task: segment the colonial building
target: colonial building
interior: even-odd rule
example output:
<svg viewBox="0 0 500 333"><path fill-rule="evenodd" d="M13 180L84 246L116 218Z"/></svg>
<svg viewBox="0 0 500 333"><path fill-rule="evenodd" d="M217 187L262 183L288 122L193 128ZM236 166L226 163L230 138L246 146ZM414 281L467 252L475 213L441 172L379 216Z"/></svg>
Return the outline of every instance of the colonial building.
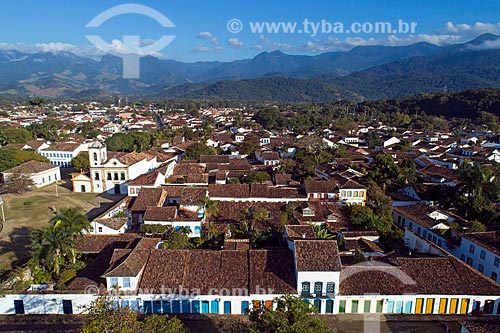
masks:
<svg viewBox="0 0 500 333"><path fill-rule="evenodd" d="M180 250L162 249L160 239L145 238L132 234L116 236L87 235L78 249L84 253L98 253L95 260L70 281L63 292L53 293L49 291L14 294L6 294L0 301L0 314L62 314L79 313L91 302L108 291L118 288L121 296L112 298L115 306L129 307L144 313L246 314L251 310L265 306L277 307L276 298L286 294L295 294L315 307L320 314L475 314L500 314L500 286L456 258L443 254L427 257L393 257L388 260L380 259L352 265L342 265L336 240L315 239L310 228L299 227L286 229L287 246L262 249L249 249L249 241L225 242L228 247L221 250Z"/></svg>
<svg viewBox="0 0 500 333"><path fill-rule="evenodd" d="M49 159L51 164L57 165L63 167L69 167L72 159L78 155L82 151L86 151L88 146L84 143L85 144L77 143L61 143L59 144L53 145L40 151L41 155Z"/></svg>
<svg viewBox="0 0 500 333"><path fill-rule="evenodd" d="M73 191L78 192L86 192L99 193L108 192L116 194L127 194L127 182L153 170L158 166L156 157L146 153L138 153L134 152L128 153L108 153L105 145L95 141L89 148L90 171L89 175L83 174L73 175Z"/></svg>
<svg viewBox="0 0 500 333"><path fill-rule="evenodd" d="M37 161L32 160L10 169L6 170L2 172L4 181L7 182L14 179L18 177L27 177L31 179L35 187L41 187L49 185L54 183L61 179L60 170L59 166L43 162Z"/></svg>

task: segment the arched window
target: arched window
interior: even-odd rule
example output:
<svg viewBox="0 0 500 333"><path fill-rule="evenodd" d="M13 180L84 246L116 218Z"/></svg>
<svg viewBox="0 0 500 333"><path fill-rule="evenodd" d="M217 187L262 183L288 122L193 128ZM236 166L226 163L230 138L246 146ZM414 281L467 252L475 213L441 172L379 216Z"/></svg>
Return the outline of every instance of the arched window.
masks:
<svg viewBox="0 0 500 333"><path fill-rule="evenodd" d="M354 191L353 194L354 192L354 197L358 197L358 191Z"/></svg>
<svg viewBox="0 0 500 333"><path fill-rule="evenodd" d="M112 176L111 173L107 173L107 180L112 180Z"/></svg>
<svg viewBox="0 0 500 333"><path fill-rule="evenodd" d="M347 194L348 197L351 197L352 196L352 192L350 191L348 191Z"/></svg>
<svg viewBox="0 0 500 333"><path fill-rule="evenodd" d="M125 180L125 174L123 171L120 175L120 179L123 180Z"/></svg>
<svg viewBox="0 0 500 333"><path fill-rule="evenodd" d="M99 173L96 172L95 175L95 180L100 180Z"/></svg>
<svg viewBox="0 0 500 333"><path fill-rule="evenodd" d="M118 180L119 178L118 179L118 174L116 171L114 174L114 180Z"/></svg>
<svg viewBox="0 0 500 333"><path fill-rule="evenodd" d="M98 158L97 155L98 154L94 152L93 154L93 158L95 162Z"/></svg>

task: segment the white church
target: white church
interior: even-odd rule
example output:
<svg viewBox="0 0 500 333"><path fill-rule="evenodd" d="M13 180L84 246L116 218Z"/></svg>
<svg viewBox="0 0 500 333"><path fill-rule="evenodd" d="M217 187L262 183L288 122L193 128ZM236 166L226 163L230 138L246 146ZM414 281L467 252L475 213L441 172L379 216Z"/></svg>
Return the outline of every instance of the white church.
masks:
<svg viewBox="0 0 500 333"><path fill-rule="evenodd" d="M99 142L94 142L88 148L90 164L89 173L83 173L73 174L72 181L74 192L79 192L100 193L107 192L111 194L127 194L127 182L153 170L158 167L157 157L151 154L134 152L128 153L116 152L108 153L106 146Z"/></svg>

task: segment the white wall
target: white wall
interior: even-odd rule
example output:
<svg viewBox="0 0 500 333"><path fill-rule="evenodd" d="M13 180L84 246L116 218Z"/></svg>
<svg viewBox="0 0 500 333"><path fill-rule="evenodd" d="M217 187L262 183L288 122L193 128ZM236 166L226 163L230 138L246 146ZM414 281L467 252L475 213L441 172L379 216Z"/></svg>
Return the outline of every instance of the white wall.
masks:
<svg viewBox="0 0 500 333"><path fill-rule="evenodd" d="M467 310L468 315L472 312L474 301L480 301L482 310L486 300L495 300L493 313L497 313L500 303L500 296L452 295L355 295L349 296L345 295L321 300L321 314L325 313L327 300L333 300L333 314L339 314L339 305L341 301L345 301L345 313L352 313L353 301L358 301L358 314L364 313L364 300L370 300L370 313L375 314L377 301L382 300L383 304L382 313L389 313L389 302L411 302L411 313L416 313L416 301L418 297L424 299L424 313L426 299L434 299L434 306L432 314L439 314L439 307L440 299L444 298L448 300L444 313L450 313L451 298L458 299L460 311L460 302L464 299L470 301ZM62 300L71 300L74 314L83 313L83 306L88 305L97 298L96 289L90 287L87 294L8 294L0 299L0 314L14 314L14 300L23 300L26 314L63 314ZM209 311L213 310L211 301L219 301L219 314L224 314L224 301L231 301L231 314L241 314L241 301L248 301L251 309L253 300L270 301L282 295L276 294L251 294L247 296L225 296L226 290L220 290L220 296L215 290L213 295L177 295L173 295L171 291L167 289L157 291L153 294L146 290L137 294L133 291L123 293L120 297L120 301L139 301L142 309L143 301L170 301L174 300L209 301ZM119 301L113 295L110 300Z"/></svg>
<svg viewBox="0 0 500 333"><path fill-rule="evenodd" d="M496 255L496 254L467 239L462 237L460 247L456 249L457 250L452 252L455 256L465 262L467 262L467 258L472 258L472 265L471 265L474 269L479 270L479 266L480 264L484 267L483 272L484 275L490 278L492 277L492 273L496 273L497 277L495 281L500 282L500 255ZM495 258L499 258L499 267L495 266ZM474 253L470 253L470 245L474 245ZM484 251L485 255L484 259L481 259L481 251Z"/></svg>
<svg viewBox="0 0 500 333"><path fill-rule="evenodd" d="M300 294L302 290L302 282L310 282L310 294L315 294L314 287L315 282L323 282L323 287L322 294L326 294L327 283L332 282L335 284L334 294L338 293L340 281L340 272L324 272L300 271L296 273L297 277L297 290Z"/></svg>
<svg viewBox="0 0 500 333"><path fill-rule="evenodd" d="M98 221L92 221L91 224L93 229L90 233L94 234L109 235L114 235L124 233L128 230L128 223L124 224L119 230L116 230L97 222ZM102 228L100 232L100 229L98 228Z"/></svg>

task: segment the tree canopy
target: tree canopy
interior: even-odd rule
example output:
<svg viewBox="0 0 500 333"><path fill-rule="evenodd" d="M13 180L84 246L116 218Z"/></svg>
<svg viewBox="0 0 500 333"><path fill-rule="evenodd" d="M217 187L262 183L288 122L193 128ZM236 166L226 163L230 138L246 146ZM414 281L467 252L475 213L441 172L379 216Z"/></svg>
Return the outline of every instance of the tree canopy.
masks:
<svg viewBox="0 0 500 333"><path fill-rule="evenodd" d="M319 317L315 308L297 297L289 295L285 295L277 299L277 308L262 306L251 311L250 316L251 326L248 332L255 333L322 333L327 331L328 327Z"/></svg>
<svg viewBox="0 0 500 333"><path fill-rule="evenodd" d="M166 315L150 315L141 320L140 314L128 307L114 307L112 300L105 297L100 297L85 308L86 318L82 329L82 333L134 333L138 332L159 333L188 333L188 330L181 321L177 318Z"/></svg>
<svg viewBox="0 0 500 333"><path fill-rule="evenodd" d="M49 161L48 159L36 153L26 150L22 150L12 147L0 147L0 172L14 167L31 160L34 160L48 163Z"/></svg>

